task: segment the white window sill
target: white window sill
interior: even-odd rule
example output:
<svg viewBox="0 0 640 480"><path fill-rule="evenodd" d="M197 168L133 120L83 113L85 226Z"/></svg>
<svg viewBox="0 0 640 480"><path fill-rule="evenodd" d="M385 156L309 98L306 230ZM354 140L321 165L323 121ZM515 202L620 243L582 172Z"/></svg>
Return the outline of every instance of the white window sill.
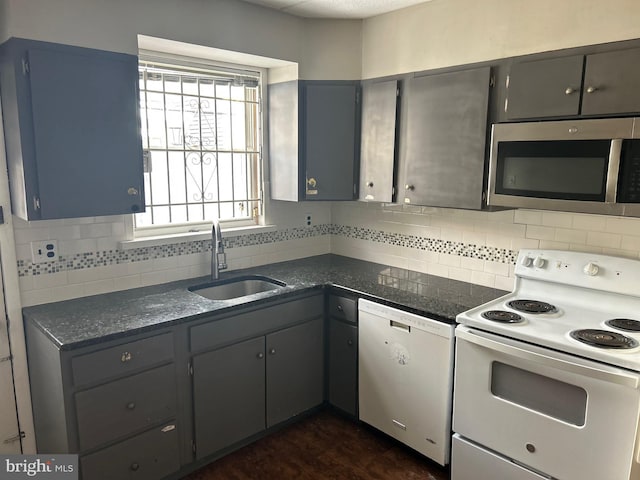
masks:
<svg viewBox="0 0 640 480"><path fill-rule="evenodd" d="M167 235L163 235L144 237L119 242L119 246L121 250L131 250L136 248L140 248L167 245L179 243L211 239L211 230L203 230L205 231L178 233ZM276 225L254 225L250 226L222 228L222 237L234 237L251 234L272 232L277 230Z"/></svg>

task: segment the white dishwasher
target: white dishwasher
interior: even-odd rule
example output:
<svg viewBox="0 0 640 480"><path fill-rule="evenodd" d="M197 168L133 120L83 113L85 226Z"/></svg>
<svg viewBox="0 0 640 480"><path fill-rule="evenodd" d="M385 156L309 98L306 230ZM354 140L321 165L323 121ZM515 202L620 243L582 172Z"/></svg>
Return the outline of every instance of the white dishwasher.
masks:
<svg viewBox="0 0 640 480"><path fill-rule="evenodd" d="M454 325L448 324L362 299L358 301L359 317L359 419L391 436L442 465L449 464L451 429L452 378L454 346Z"/></svg>

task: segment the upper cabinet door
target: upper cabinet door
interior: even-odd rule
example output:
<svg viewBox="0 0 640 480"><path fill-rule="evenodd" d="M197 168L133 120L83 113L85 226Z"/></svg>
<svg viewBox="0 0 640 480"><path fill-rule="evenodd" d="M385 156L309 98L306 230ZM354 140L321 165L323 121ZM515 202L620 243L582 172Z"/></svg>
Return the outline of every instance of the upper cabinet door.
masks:
<svg viewBox="0 0 640 480"><path fill-rule="evenodd" d="M404 190L400 194L401 201L408 204L475 209L481 209L483 205L483 190L490 73L490 67L412 78L403 96L407 111L406 126L402 128L401 148L405 173Z"/></svg>
<svg viewBox="0 0 640 480"><path fill-rule="evenodd" d="M576 56L518 63L513 64L510 70L508 85L508 100L506 108L507 118L512 120L516 119L559 116L569 116L579 114L584 56Z"/></svg>
<svg viewBox="0 0 640 480"><path fill-rule="evenodd" d="M640 112L640 48L587 55L586 60L582 109L582 115L615 114L620 114L636 112Z"/></svg>
<svg viewBox="0 0 640 480"><path fill-rule="evenodd" d="M21 184L12 190L14 213L28 220L97 216L130 213L144 210L143 166L139 116L138 81L138 62L135 56L62 45L13 39L9 41L12 70L11 74L3 74L3 102L9 105L3 122L20 123L19 131L9 129L6 141L11 180Z"/></svg>
<svg viewBox="0 0 640 480"><path fill-rule="evenodd" d="M390 202L394 201L393 193L395 176L397 118L399 87L397 80L375 83L370 83L362 86L362 115L359 198L365 201Z"/></svg>
<svg viewBox="0 0 640 480"><path fill-rule="evenodd" d="M357 170L359 130L358 86L356 82L323 82L305 83L304 92L305 109L304 118L304 153L306 177L305 200L354 200L356 192L355 175Z"/></svg>

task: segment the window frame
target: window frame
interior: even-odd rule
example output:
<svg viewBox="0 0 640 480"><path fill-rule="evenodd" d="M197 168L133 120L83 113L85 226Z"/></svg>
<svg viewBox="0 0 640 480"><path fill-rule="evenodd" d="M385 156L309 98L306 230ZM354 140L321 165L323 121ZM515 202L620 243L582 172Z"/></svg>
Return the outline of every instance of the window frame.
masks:
<svg viewBox="0 0 640 480"><path fill-rule="evenodd" d="M267 109L264 103L266 99L265 89L268 84L267 68L241 63L232 63L161 52L150 51L140 49L139 54L139 62L157 64L169 68L199 70L206 72L211 70L221 72L259 74L258 87L258 116L257 120L258 138L258 176L251 181L256 183L259 204L258 209L258 215L252 215L246 219L221 219L220 223L223 228L252 227L264 226L266 219L265 178L266 171L265 164L266 127L267 123L266 114ZM207 220L143 226L136 226L135 214L129 216L126 227L129 233L127 237L133 239L168 236L207 231L211 228L212 220Z"/></svg>

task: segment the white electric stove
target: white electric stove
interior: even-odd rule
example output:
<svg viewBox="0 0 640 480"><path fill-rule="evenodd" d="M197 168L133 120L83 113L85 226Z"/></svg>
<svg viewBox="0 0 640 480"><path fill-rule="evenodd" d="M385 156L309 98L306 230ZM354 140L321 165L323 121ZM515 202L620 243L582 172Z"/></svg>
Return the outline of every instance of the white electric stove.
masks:
<svg viewBox="0 0 640 480"><path fill-rule="evenodd" d="M594 480L640 480L640 260L577 252L546 250L524 250L519 253L515 269L516 280L513 292L457 316L454 394L452 480L479 478Z"/></svg>

